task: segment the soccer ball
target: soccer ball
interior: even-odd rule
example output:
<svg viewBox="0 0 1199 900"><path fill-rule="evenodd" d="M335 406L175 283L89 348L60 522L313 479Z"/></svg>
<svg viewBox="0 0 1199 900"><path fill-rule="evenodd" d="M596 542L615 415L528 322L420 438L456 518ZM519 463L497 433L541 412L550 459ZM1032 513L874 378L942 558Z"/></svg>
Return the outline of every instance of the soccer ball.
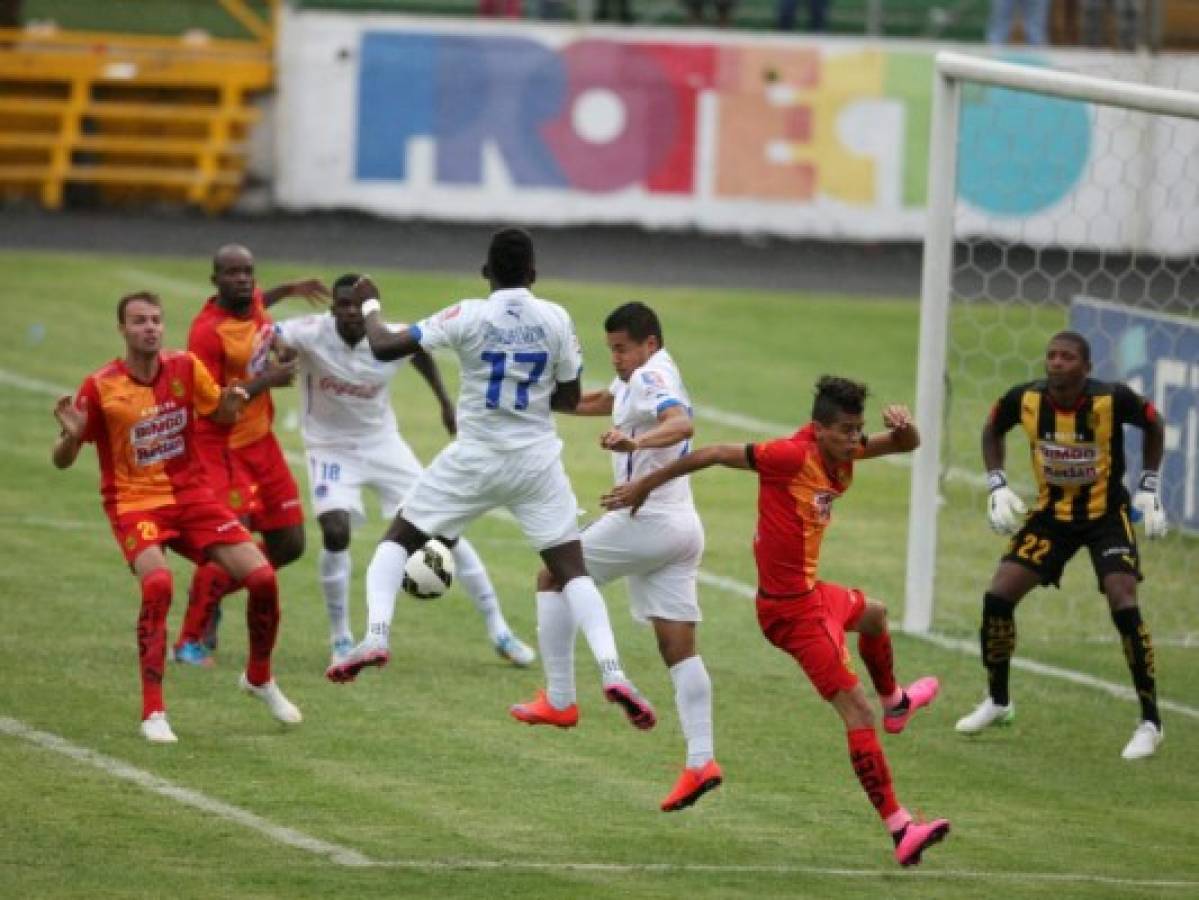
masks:
<svg viewBox="0 0 1199 900"><path fill-rule="evenodd" d="M452 584L455 566L452 551L439 541L434 539L429 541L410 556L405 565L402 585L405 591L416 598L425 600L439 598Z"/></svg>

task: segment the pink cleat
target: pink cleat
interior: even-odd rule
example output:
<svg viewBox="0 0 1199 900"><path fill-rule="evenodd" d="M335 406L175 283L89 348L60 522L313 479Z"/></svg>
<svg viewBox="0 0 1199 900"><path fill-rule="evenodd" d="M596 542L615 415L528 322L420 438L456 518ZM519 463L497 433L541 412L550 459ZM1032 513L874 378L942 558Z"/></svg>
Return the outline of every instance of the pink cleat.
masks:
<svg viewBox="0 0 1199 900"><path fill-rule="evenodd" d="M884 712L883 723L885 731L891 734L897 734L903 731L912 715L921 708L930 704L936 697L939 691L939 682L936 677L929 676L918 679L904 690L904 700L898 706Z"/></svg>
<svg viewBox="0 0 1199 900"><path fill-rule="evenodd" d="M919 864L924 850L942 840L950 832L950 822L945 819L936 819L931 822L924 823L913 820L899 833L895 849L895 858L900 865L905 867Z"/></svg>
<svg viewBox="0 0 1199 900"><path fill-rule="evenodd" d="M328 680L335 683L348 683L354 681L361 670L368 667L381 667L386 666L390 658L389 652L386 648L376 647L369 647L361 644L351 651L344 659L329 666L326 670L325 675Z"/></svg>
<svg viewBox="0 0 1199 900"><path fill-rule="evenodd" d="M652 706L633 686L629 681L611 683L604 687L604 695L608 701L620 705L632 725L641 730L651 730L656 724L656 715Z"/></svg>

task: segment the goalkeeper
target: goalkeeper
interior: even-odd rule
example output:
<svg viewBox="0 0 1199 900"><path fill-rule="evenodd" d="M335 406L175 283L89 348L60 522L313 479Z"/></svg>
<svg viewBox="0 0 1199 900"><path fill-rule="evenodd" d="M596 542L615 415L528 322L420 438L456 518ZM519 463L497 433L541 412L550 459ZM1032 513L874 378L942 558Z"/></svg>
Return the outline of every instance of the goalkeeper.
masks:
<svg viewBox="0 0 1199 900"><path fill-rule="evenodd" d="M987 516L994 531L1014 535L985 595L980 633L982 660L987 670L989 697L956 724L957 732L972 734L1013 720L1014 706L1009 695L1009 670L1016 639L1014 611L1018 602L1037 585L1058 585L1066 563L1085 545L1121 640L1141 709L1141 719L1122 754L1126 760L1152 756L1164 738L1157 702L1152 641L1137 602L1137 583L1142 578L1137 547L1130 520L1129 497L1124 485L1123 425L1130 424L1143 431L1143 469L1130 507L1142 520L1147 539L1164 537L1168 527L1159 496L1159 468L1163 457L1164 426L1155 407L1124 384L1091 380L1090 345L1080 333L1062 330L1049 340L1045 358L1046 378L1012 387L995 405L982 433L982 451L990 487ZM1008 485L1004 470L1004 435L1019 424L1028 436L1038 493L1034 511L1020 522L1027 508Z"/></svg>

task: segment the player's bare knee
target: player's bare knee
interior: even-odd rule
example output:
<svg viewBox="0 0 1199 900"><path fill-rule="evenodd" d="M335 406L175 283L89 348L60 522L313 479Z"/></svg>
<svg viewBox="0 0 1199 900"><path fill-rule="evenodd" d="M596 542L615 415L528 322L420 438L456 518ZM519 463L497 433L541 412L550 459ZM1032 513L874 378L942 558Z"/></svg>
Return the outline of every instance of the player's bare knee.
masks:
<svg viewBox="0 0 1199 900"><path fill-rule="evenodd" d="M548 568L543 568L537 573L536 580L536 590L539 592L559 592L562 586L553 575Z"/></svg>
<svg viewBox="0 0 1199 900"><path fill-rule="evenodd" d="M325 550L332 552L346 551L349 547L351 540L351 526L349 514L339 511L320 516L318 520L321 529L323 546Z"/></svg>

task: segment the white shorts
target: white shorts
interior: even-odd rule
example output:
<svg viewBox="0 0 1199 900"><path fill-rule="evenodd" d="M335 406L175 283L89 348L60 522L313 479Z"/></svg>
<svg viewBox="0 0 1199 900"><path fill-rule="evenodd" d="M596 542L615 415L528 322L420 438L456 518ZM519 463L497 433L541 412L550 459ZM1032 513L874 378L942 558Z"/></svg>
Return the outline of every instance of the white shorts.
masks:
<svg viewBox="0 0 1199 900"><path fill-rule="evenodd" d="M307 449L308 479L315 516L332 511L348 511L355 525L367 521L361 488L368 487L376 491L383 517L392 518L423 471L423 467L411 449L398 433L393 433L385 438L353 449L314 446Z"/></svg>
<svg viewBox="0 0 1199 900"><path fill-rule="evenodd" d="M503 453L455 441L440 452L414 486L403 505L403 518L426 534L457 538L473 520L492 509L502 507L510 510L535 550L541 551L578 539L577 502L561 462L559 444Z"/></svg>
<svg viewBox="0 0 1199 900"><path fill-rule="evenodd" d="M587 571L599 585L621 577L626 578L630 599L630 612L635 620L645 622L652 618L683 622L702 621L697 592L697 576L704 548L704 534L701 522L693 507L682 506L678 509L630 516L627 511L609 512L582 531L582 543Z"/></svg>

